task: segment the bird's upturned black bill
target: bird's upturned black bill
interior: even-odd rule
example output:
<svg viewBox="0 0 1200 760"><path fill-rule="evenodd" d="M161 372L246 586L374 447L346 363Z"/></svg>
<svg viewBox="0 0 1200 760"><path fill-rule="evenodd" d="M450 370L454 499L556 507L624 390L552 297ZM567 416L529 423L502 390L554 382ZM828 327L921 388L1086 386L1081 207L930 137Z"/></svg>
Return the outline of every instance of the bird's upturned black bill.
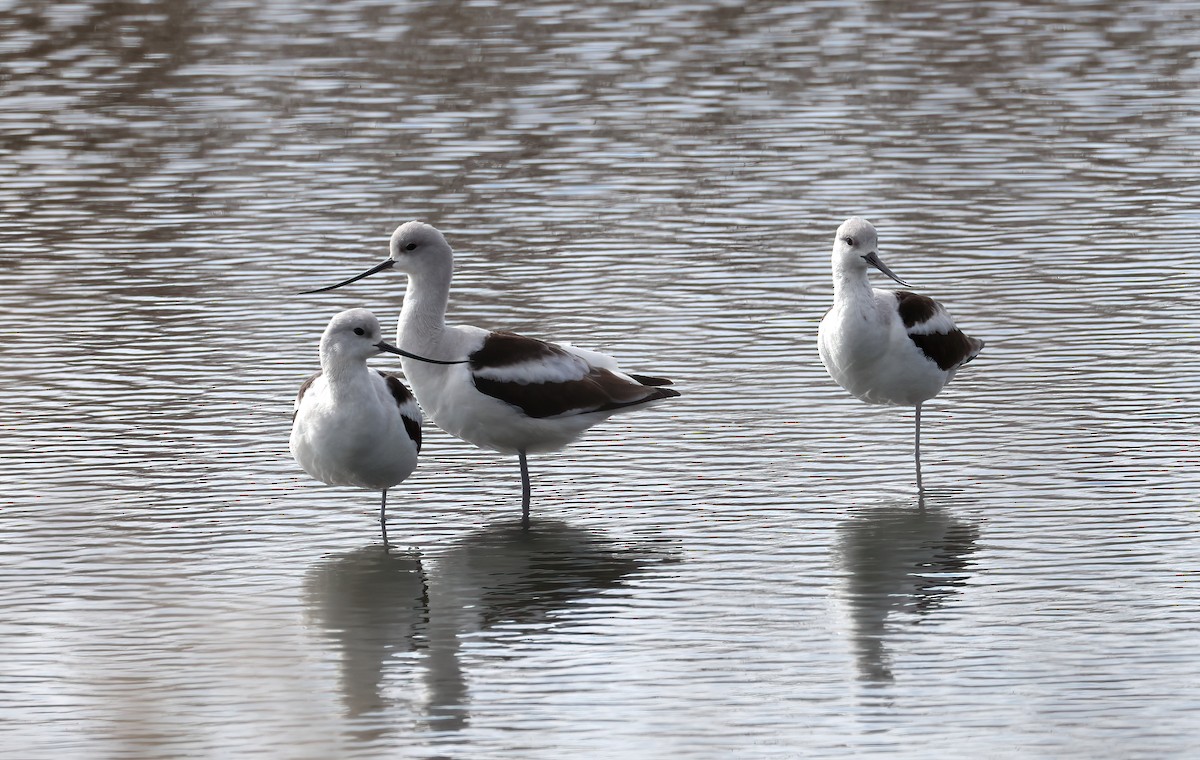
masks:
<svg viewBox="0 0 1200 760"><path fill-rule="evenodd" d="M451 361L445 360L439 360L427 358L408 352L383 341L381 341L374 346L380 349L380 350L416 360L433 364L446 365L465 363L469 361L468 359Z"/></svg>
<svg viewBox="0 0 1200 760"><path fill-rule="evenodd" d="M892 272L881 260L876 252L872 252L862 257L865 261L898 283L905 287L909 287L909 285Z"/></svg>
<svg viewBox="0 0 1200 760"><path fill-rule="evenodd" d="M328 291L344 286L394 266L395 262L389 258L365 272L333 285L313 290L307 291L301 294L310 294Z"/></svg>

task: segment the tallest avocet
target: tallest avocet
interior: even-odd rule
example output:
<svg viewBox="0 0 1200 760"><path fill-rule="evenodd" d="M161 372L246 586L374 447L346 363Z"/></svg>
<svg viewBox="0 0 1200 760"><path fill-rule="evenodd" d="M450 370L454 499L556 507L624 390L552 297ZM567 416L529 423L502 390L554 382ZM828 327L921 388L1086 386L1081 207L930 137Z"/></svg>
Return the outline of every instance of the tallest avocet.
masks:
<svg viewBox="0 0 1200 760"><path fill-rule="evenodd" d="M522 524L528 527L530 492L527 454L560 449L609 416L681 394L667 386L668 379L622 373L611 356L501 331L446 324L445 317L453 271L453 251L441 232L429 224L413 221L401 225L391 236L389 258L366 272L323 290L334 289L392 267L408 275L408 284L398 325L397 342L406 350L433 359L456 363L436 364L401 358L403 370L423 411L438 427L474 445L519 457L522 480Z"/></svg>
<svg viewBox="0 0 1200 760"><path fill-rule="evenodd" d="M868 277L869 266L907 287L878 257L876 229L866 220L855 216L845 221L837 230L832 253L834 304L820 324L818 340L820 357L832 378L853 395L866 403L915 406L915 457L918 491L922 488L920 462L920 404L937 395L963 365L973 360L985 345L981 340L967 336L957 328L949 313L934 299L906 290L891 291L873 288Z"/></svg>

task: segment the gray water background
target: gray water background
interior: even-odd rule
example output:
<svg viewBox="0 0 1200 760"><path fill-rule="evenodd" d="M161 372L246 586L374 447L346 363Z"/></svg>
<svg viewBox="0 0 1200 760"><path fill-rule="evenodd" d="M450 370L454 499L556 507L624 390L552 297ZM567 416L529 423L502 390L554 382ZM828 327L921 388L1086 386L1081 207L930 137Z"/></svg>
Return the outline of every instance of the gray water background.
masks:
<svg viewBox="0 0 1200 760"><path fill-rule="evenodd" d="M501 2L429 3L239 0L58 3L0 0L0 748L17 758L387 758L1184 757L1200 743L1199 451L1200 4L1192 2ZM450 319L604 349L632 370L674 377L683 398L603 424L570 449L533 459L535 530L519 532L516 462L462 444L428 425L420 469L391 495L390 535L404 550L381 552L373 494L312 482L287 455L294 391L316 364L316 339L333 312L363 305L393 323L404 279L383 274L331 294L298 296L381 261L392 228L415 217L441 227L458 255ZM918 509L911 462L911 410L861 405L831 383L815 354L816 327L831 299L828 254L835 227L855 213L879 226L883 259L988 346L924 412L925 501Z"/></svg>

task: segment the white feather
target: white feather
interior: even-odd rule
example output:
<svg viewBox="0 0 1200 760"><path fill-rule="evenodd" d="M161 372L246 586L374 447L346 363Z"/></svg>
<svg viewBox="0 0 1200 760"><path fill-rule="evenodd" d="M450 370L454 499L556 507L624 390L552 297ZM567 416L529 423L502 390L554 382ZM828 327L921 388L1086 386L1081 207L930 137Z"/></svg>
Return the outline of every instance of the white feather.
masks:
<svg viewBox="0 0 1200 760"><path fill-rule="evenodd" d="M925 321L914 324L907 328L907 333L920 335L931 334L947 334L955 330L956 326L949 314L939 305L938 309L932 317Z"/></svg>
<svg viewBox="0 0 1200 760"><path fill-rule="evenodd" d="M484 367L474 371L474 375L487 379L502 382L513 382L527 384L536 384L574 381L585 377L591 370L587 362L579 356L570 353L542 356L535 360L494 367Z"/></svg>

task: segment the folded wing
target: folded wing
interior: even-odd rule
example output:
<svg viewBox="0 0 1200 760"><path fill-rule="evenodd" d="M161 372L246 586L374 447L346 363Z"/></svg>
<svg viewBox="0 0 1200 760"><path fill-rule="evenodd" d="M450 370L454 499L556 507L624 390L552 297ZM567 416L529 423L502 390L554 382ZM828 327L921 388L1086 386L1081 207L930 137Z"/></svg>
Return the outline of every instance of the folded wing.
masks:
<svg viewBox="0 0 1200 760"><path fill-rule="evenodd" d="M948 312L935 300L926 296L908 291L896 291L897 307L909 337L925 356L936 363L939 368L945 371L957 368L971 361L983 347L983 341L965 335L955 324Z"/></svg>
<svg viewBox="0 0 1200 760"><path fill-rule="evenodd" d="M602 367L587 358L597 356L594 352L569 348L507 332L491 332L485 339L483 345L469 356L473 382L479 391L521 409L524 414L533 418L549 418L612 411L679 395L677 391L662 387L670 380L627 375L617 370L609 357Z"/></svg>

